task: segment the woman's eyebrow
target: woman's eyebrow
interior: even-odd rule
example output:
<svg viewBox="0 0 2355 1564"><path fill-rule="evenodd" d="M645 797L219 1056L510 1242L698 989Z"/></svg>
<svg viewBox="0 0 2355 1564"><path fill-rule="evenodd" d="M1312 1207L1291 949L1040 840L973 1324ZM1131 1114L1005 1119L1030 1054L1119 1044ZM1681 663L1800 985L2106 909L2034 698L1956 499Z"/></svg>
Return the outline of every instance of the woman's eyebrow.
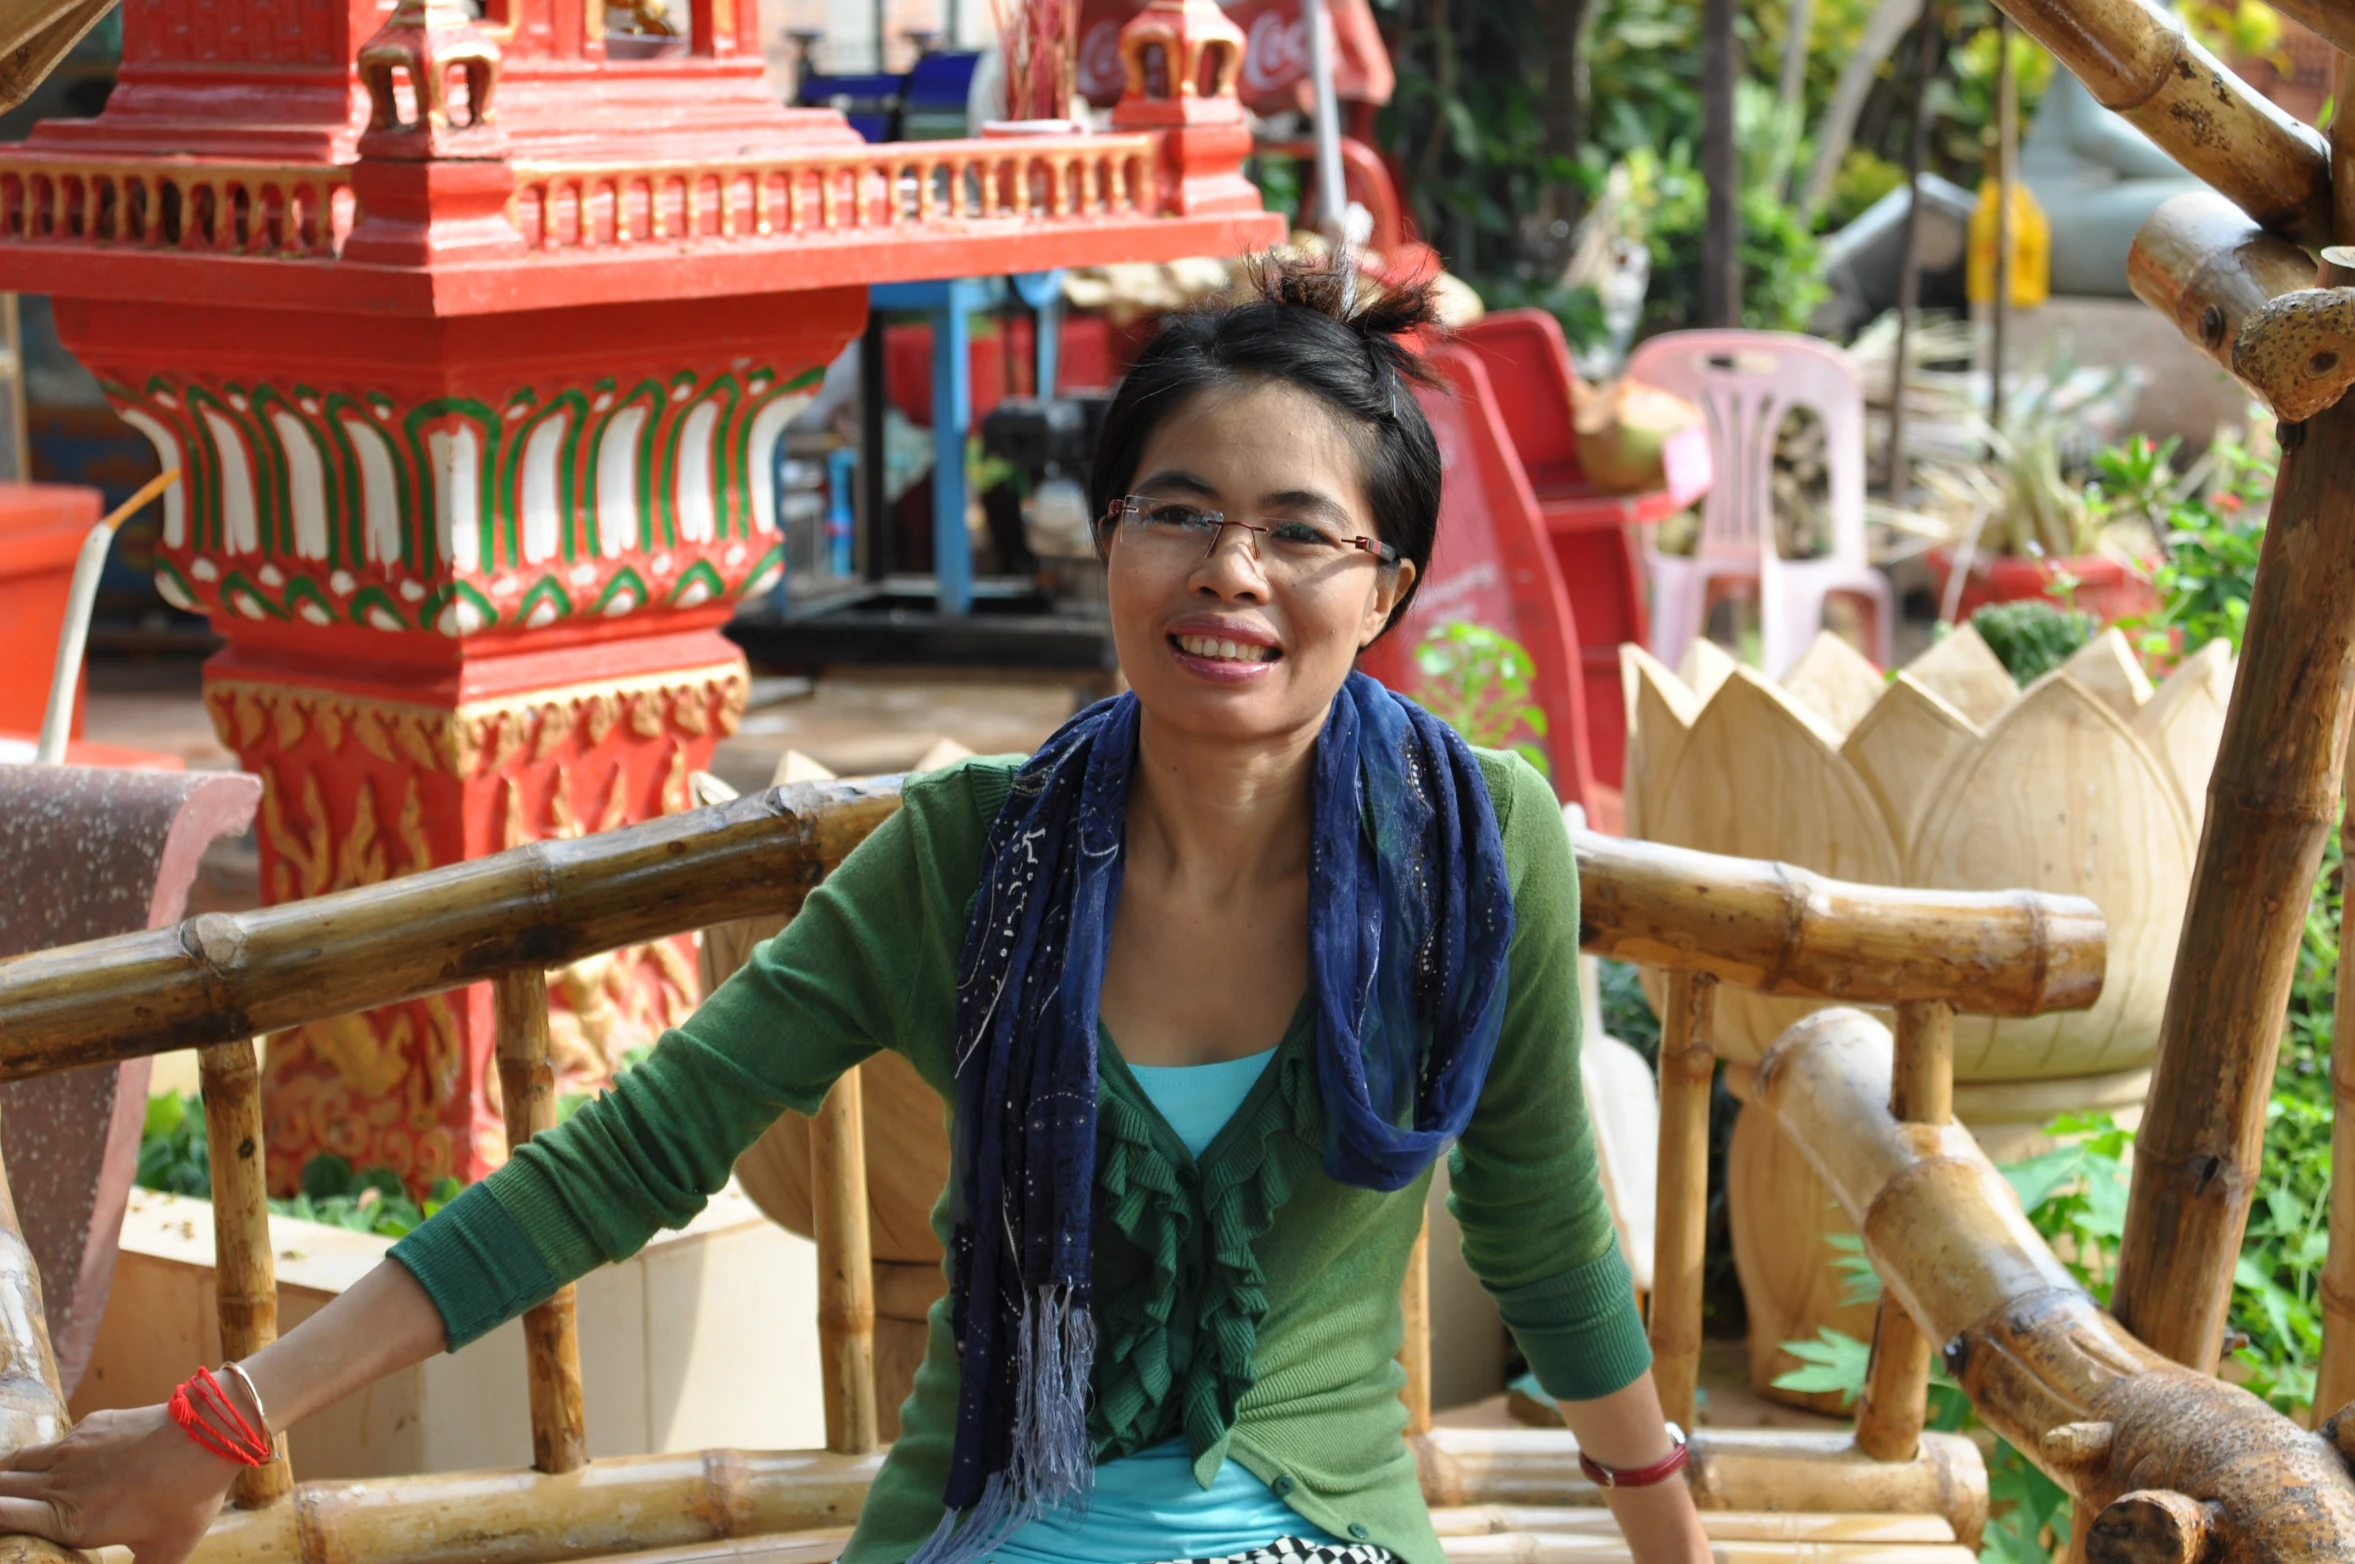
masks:
<svg viewBox="0 0 2355 1564"><path fill-rule="evenodd" d="M1263 497L1262 505L1271 510L1298 512L1304 511L1313 512L1338 524L1350 524L1352 517L1346 506L1329 496L1315 491L1294 489L1271 493Z"/></svg>
<svg viewBox="0 0 2355 1564"><path fill-rule="evenodd" d="M1219 498L1219 491L1209 481L1190 471L1179 469L1163 469L1140 481L1138 485L1139 492L1177 490L1207 498Z"/></svg>

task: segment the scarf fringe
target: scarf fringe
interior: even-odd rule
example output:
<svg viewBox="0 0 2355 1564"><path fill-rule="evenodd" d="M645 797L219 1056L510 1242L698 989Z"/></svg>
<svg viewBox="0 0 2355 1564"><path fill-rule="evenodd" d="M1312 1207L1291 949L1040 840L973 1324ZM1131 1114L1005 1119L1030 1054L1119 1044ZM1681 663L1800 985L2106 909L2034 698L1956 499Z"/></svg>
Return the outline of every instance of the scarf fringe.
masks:
<svg viewBox="0 0 2355 1564"><path fill-rule="evenodd" d="M1083 1515L1093 1492L1094 1460L1086 1425L1086 1404L1097 1341L1092 1315L1068 1286L1041 1286L1026 1299L1016 1333L1017 1410L1013 1449L1006 1471L987 1478L981 1499L968 1511L947 1511L933 1534L907 1564L978 1564L1022 1527L1053 1509Z"/></svg>

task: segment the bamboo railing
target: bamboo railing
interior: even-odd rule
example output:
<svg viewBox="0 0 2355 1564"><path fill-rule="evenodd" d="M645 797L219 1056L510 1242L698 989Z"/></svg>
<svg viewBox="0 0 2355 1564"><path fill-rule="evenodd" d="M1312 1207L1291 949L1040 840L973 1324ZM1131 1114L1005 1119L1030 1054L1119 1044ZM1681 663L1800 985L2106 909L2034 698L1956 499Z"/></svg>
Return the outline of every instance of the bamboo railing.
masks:
<svg viewBox="0 0 2355 1564"><path fill-rule="evenodd" d="M0 1079L201 1044L217 1175L224 1343L266 1340L269 1236L259 1180L259 1103L250 1036L478 981L493 982L509 1135L517 1143L551 1122L543 969L598 951L732 919L786 912L897 805L895 783L792 786L603 835L549 842L359 890L0 962ZM1721 985L1896 1008L1900 1034L1879 1120L1850 1108L1790 1131L1814 1155L1865 1159L1841 1137L1947 1147L1968 1137L1949 1123L1953 1013L2025 1014L2091 1003L2100 990L2104 931L2090 903L2027 893L1939 893L1842 884L1792 869L1577 833L1584 948L1665 969L1673 994L1663 1050L1659 1239L1651 1327L1670 1413L1690 1423L1698 1376L1711 996ZM578 1352L567 1296L545 1303L527 1322L534 1470L301 1485L287 1504L283 1462L214 1528L200 1560L485 1559L524 1564L847 1526L876 1467L871 1293L860 1103L854 1074L829 1097L813 1137L828 1452L766 1455L732 1451L584 1461ZM1987 1506L1985 1469L1969 1441L1922 1431L1930 1343L1955 1340L1957 1317L1984 1334L1989 1286L1950 1300L1937 1273L1907 1283L1875 1252L1892 1284L1855 1437L1697 1430L1689 1479L1728 1558L1877 1557L1888 1548L1974 1546ZM1428 1328L1416 1267L1408 1280L1410 1416L1424 1493L1450 1520L1456 1557L1592 1555L1594 1538L1525 1537L1514 1528L1544 1508L1595 1503L1566 1434L1428 1428ZM1761 1534L1763 1511L1827 1512L1922 1517L1946 1538ZM1967 1382L1991 1421L2026 1438L2050 1421L2047 1388L1986 1373ZM0 1357L41 1383L40 1364L21 1287L0 1314ZM2164 1469L2188 1505L2213 1505L2244 1526L2233 1495L2180 1460ZM53 1436L63 1414L51 1396L42 1416L0 1426L12 1444ZM2031 1232L2021 1258L1990 1260L1999 1278L2051 1269ZM2149 1435L2180 1454L2204 1435L2194 1419ZM2134 1515L2176 1516L2173 1499L2143 1497ZM1935 1190L1918 1200L1917 1222L1946 1209ZM2099 1508L2122 1496L2080 1488Z"/></svg>

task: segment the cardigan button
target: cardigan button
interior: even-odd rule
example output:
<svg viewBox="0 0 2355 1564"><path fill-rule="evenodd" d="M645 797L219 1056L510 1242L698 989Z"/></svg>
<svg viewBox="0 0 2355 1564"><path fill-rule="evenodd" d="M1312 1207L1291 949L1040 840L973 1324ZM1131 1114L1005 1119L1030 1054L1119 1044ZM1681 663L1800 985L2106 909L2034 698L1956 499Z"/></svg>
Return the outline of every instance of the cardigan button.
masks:
<svg viewBox="0 0 2355 1564"><path fill-rule="evenodd" d="M1295 1480L1290 1474L1284 1473L1277 1476L1270 1485L1272 1492L1279 1498L1286 1497L1294 1490Z"/></svg>
<svg viewBox="0 0 2355 1564"><path fill-rule="evenodd" d="M1370 1533L1367 1527L1362 1523L1352 1522L1347 1527L1349 1534L1355 1539L1363 1541L1369 1538Z"/></svg>

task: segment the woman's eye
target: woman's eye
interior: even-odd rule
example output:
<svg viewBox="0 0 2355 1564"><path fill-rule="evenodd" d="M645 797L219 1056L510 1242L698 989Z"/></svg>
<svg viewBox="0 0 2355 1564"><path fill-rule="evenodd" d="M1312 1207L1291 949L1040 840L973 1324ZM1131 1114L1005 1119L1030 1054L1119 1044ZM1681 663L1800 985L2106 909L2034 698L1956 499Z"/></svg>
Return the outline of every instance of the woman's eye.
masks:
<svg viewBox="0 0 2355 1564"><path fill-rule="evenodd" d="M1146 506L1142 514L1148 525L1186 531L1203 525L1204 513L1194 508L1175 504Z"/></svg>
<svg viewBox="0 0 2355 1564"><path fill-rule="evenodd" d="M1334 540L1321 530L1307 523L1294 521L1276 523L1271 532L1272 539L1279 544L1305 548L1325 548L1333 545Z"/></svg>

